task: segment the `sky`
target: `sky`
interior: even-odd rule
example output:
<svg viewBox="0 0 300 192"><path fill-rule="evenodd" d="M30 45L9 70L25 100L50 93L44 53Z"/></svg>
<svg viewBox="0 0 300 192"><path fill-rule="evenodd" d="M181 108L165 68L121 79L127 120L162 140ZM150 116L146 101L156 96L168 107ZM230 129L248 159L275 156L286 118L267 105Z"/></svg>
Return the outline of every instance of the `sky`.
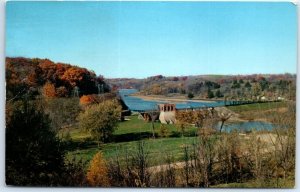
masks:
<svg viewBox="0 0 300 192"><path fill-rule="evenodd" d="M296 73L297 57L297 9L294 4L286 2L254 2L250 3L226 2L61 2L21 2L11 1L6 3L6 56L11 57L47 58L55 62L63 62L83 67L95 71L97 75L102 75L107 78L142 78L155 75L176 76L210 74L251 74L258 73L263 74Z"/></svg>

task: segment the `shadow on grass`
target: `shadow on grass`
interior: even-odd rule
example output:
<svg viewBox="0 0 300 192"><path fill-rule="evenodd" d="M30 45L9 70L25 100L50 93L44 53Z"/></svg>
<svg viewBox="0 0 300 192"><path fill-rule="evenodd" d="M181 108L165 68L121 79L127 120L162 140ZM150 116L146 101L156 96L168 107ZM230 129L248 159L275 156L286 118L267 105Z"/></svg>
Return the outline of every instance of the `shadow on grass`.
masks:
<svg viewBox="0 0 300 192"><path fill-rule="evenodd" d="M153 138L153 134L150 132L142 132L138 133L129 133L118 135L114 135L113 142L117 143L122 142L137 141L145 139ZM171 138L177 138L182 137L182 134L181 132L172 131L168 137ZM189 131L191 132L185 132L183 135L185 137L193 137L195 136L195 132ZM155 133L155 138L164 138L161 136L157 133Z"/></svg>
<svg viewBox="0 0 300 192"><path fill-rule="evenodd" d="M67 141L64 141L64 149L68 151L74 151L79 149L81 150L83 149L96 148L98 147L97 142L94 141L89 139L84 139L86 140L78 141L71 140Z"/></svg>
<svg viewBox="0 0 300 192"><path fill-rule="evenodd" d="M151 138L153 137L153 134L149 132L142 132L138 133L129 133L118 135L114 135L113 141L117 143L120 142L139 141L137 140L139 140ZM157 133L155 133L155 137L158 137Z"/></svg>
<svg viewBox="0 0 300 192"><path fill-rule="evenodd" d="M169 137L174 138L178 137L182 137L182 133L177 131L172 131ZM183 135L185 137L194 137L198 135L193 131L187 131L189 132L184 132Z"/></svg>
<svg viewBox="0 0 300 192"><path fill-rule="evenodd" d="M143 140L144 139L148 139L153 138L153 134L150 132L141 132L139 133L129 133L118 135L114 135L108 143L112 143L110 142L117 143L126 142ZM87 139L81 140L72 140L64 141L64 146L65 150L70 151L74 151L79 149L81 150L85 149L96 148L98 147L97 142L92 139L88 138ZM182 137L182 133L176 131L172 131L168 137L171 138L177 138ZM193 137L195 136L195 132L185 132L183 135L185 137ZM155 138L163 138L157 133L155 133Z"/></svg>

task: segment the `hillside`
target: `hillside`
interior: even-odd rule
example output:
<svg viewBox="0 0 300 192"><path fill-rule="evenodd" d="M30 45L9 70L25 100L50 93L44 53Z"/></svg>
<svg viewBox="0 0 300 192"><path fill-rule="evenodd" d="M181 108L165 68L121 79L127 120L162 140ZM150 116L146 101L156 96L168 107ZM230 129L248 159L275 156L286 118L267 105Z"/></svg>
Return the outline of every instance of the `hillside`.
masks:
<svg viewBox="0 0 300 192"><path fill-rule="evenodd" d="M159 95L181 97L213 98L218 99L218 98L247 99L251 99L263 96L270 99L280 98L295 99L296 81L296 74L285 74L263 74L241 75L208 75L186 76L177 76L167 77L160 75L152 76L147 78L141 79L128 78L108 79L107 81L113 89L126 88L132 88L140 90L140 95Z"/></svg>
<svg viewBox="0 0 300 192"><path fill-rule="evenodd" d="M34 98L39 95L43 95L47 97L69 97L75 94L79 96L87 94L92 94L100 92L107 92L109 89L102 76L97 76L93 71L69 64L61 63L55 63L48 59L39 59L35 58L33 59L20 57L14 58L7 57L6 60L6 80L7 90L6 95L7 99L15 98L14 99L22 97L26 92L30 97Z"/></svg>

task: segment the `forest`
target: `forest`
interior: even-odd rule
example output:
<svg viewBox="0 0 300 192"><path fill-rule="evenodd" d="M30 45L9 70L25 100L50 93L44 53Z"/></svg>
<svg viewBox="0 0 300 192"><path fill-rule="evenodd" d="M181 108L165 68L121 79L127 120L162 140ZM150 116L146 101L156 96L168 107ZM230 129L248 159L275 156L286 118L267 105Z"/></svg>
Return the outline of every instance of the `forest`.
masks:
<svg viewBox="0 0 300 192"><path fill-rule="evenodd" d="M210 75L168 77L158 75L142 79L106 79L90 70L69 64L55 63L48 59L28 58L6 58L6 146L5 161L6 184L14 186L69 186L92 187L203 187L208 188L239 187L273 187L293 188L295 184L296 102L296 74ZM232 99L237 100L260 100L265 97L266 102L235 106L225 106L214 110L202 109L194 111L176 111L176 124L163 124L156 120L143 120L139 114L134 112L128 113L128 109L118 95L118 89L133 88L139 90L138 95L176 97L197 100L201 99L212 100ZM245 123L260 121L273 125L272 130L256 130L254 126L251 130L227 131L225 125L232 123Z"/></svg>

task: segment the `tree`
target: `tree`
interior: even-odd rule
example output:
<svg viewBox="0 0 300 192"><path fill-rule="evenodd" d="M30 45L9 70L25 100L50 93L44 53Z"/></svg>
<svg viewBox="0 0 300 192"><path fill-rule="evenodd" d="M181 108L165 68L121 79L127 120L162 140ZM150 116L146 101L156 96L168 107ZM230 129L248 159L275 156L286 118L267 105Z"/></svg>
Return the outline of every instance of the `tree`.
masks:
<svg viewBox="0 0 300 192"><path fill-rule="evenodd" d="M86 177L86 162L82 161L81 159L79 160L74 157L71 159L67 159L65 163L65 170L63 176L63 186L78 187L88 186L88 183Z"/></svg>
<svg viewBox="0 0 300 192"><path fill-rule="evenodd" d="M91 161L87 174L87 179L88 183L92 186L98 186L105 187L109 186L108 171L104 160L102 156L101 152L98 152L93 158Z"/></svg>
<svg viewBox="0 0 300 192"><path fill-rule="evenodd" d="M260 79L259 83L262 91L263 91L269 88L269 83L264 77Z"/></svg>
<svg viewBox="0 0 300 192"><path fill-rule="evenodd" d="M216 92L215 96L219 98L219 97L223 97L223 96L219 89L216 91Z"/></svg>
<svg viewBox="0 0 300 192"><path fill-rule="evenodd" d="M50 122L48 116L46 115L34 105L24 101L19 107L13 106L13 111L10 117L6 123L6 185L29 186L48 186L59 185L61 181L61 177L60 176L64 169L64 162L63 158L64 152L61 146L60 140L56 137L56 133L50 129Z"/></svg>
<svg viewBox="0 0 300 192"><path fill-rule="evenodd" d="M112 134L116 128L121 115L121 107L117 101L115 100L108 100L101 103L93 105L87 107L85 111L79 115L79 124L81 128L86 130L90 132L93 138L94 137L97 141L99 146L101 141L102 142L106 142L111 138Z"/></svg>
<svg viewBox="0 0 300 192"><path fill-rule="evenodd" d="M236 88L240 88L240 83L239 83L236 81L235 80L231 88L236 89Z"/></svg>
<svg viewBox="0 0 300 192"><path fill-rule="evenodd" d="M57 97L67 97L68 95L68 91L65 86L61 86L56 89L56 93Z"/></svg>
<svg viewBox="0 0 300 192"><path fill-rule="evenodd" d="M188 93L188 98L191 99L194 97L193 93L189 92L191 93Z"/></svg>
<svg viewBox="0 0 300 192"><path fill-rule="evenodd" d="M247 81L244 86L247 88L251 88L252 87L250 83L248 82L250 81Z"/></svg>
<svg viewBox="0 0 300 192"><path fill-rule="evenodd" d="M58 131L59 130L63 128L63 129L67 129L71 126L72 126L77 122L76 118L77 118L81 110L81 108L79 104L79 99L77 98L54 98L56 99L47 100L46 99L44 104L43 102L43 106L46 114L47 113L48 114L51 121L51 128Z"/></svg>
<svg viewBox="0 0 300 192"><path fill-rule="evenodd" d="M52 98L56 97L56 92L55 87L52 83L48 82L44 85L43 90L43 95L47 98Z"/></svg>
<svg viewBox="0 0 300 192"><path fill-rule="evenodd" d="M88 105L94 103L98 103L97 100L96 96L94 95L84 95L80 97L80 104L83 105Z"/></svg>
<svg viewBox="0 0 300 192"><path fill-rule="evenodd" d="M255 83L252 87L252 91L254 96L259 96L260 95L262 90L261 91L261 86L257 83Z"/></svg>
<svg viewBox="0 0 300 192"><path fill-rule="evenodd" d="M213 98L214 96L214 94L209 88L207 92L207 97L209 98Z"/></svg>

